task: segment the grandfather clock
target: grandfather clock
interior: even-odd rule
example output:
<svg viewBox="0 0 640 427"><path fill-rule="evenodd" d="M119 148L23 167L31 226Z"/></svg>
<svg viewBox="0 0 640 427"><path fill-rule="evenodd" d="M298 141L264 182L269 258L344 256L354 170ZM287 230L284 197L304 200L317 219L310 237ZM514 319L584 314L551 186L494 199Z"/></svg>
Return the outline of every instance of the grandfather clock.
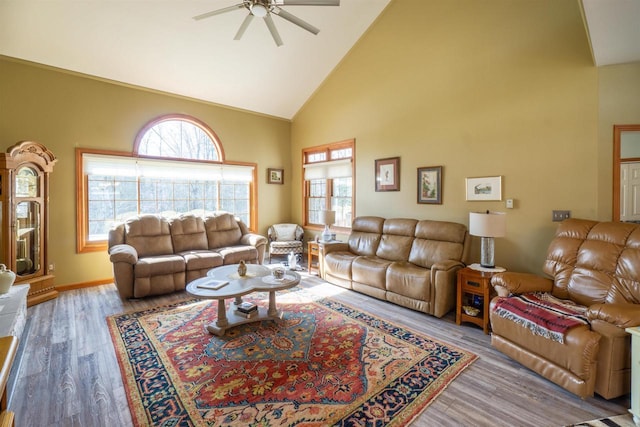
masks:
<svg viewBox="0 0 640 427"><path fill-rule="evenodd" d="M30 141L22 141L7 149L6 153L0 153L0 262L16 273L16 283L30 283L30 289L26 304L30 306L58 297L54 285L54 276L50 274L48 252L49 200L49 177L57 160L53 154L42 144Z"/></svg>

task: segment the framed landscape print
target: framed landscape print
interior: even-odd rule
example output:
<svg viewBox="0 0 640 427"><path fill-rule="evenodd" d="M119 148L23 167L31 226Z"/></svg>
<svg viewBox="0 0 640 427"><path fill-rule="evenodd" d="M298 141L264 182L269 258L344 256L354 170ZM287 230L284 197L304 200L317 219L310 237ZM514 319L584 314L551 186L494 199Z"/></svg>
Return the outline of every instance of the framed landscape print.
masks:
<svg viewBox="0 0 640 427"><path fill-rule="evenodd" d="M283 184L284 182L284 170L280 169L268 168L267 173L267 182L270 184Z"/></svg>
<svg viewBox="0 0 640 427"><path fill-rule="evenodd" d="M395 157L391 158L379 159L375 160L375 191L400 191L400 174L399 170L400 166L400 157Z"/></svg>
<svg viewBox="0 0 640 427"><path fill-rule="evenodd" d="M417 202L423 204L442 204L442 166L436 166L434 167L422 167L417 169Z"/></svg>
<svg viewBox="0 0 640 427"><path fill-rule="evenodd" d="M502 185L502 176L495 176L491 177L486 177L466 178L466 201L498 201L502 200L501 183Z"/></svg>

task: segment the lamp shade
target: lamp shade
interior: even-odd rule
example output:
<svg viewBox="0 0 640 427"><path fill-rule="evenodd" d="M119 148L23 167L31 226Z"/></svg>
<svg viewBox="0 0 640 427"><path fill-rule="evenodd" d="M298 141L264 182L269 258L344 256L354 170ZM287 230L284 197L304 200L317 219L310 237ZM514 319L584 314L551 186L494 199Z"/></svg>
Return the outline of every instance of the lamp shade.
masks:
<svg viewBox="0 0 640 427"><path fill-rule="evenodd" d="M333 225L335 222L335 211L323 210L324 211L320 211L320 223L324 225Z"/></svg>
<svg viewBox="0 0 640 427"><path fill-rule="evenodd" d="M485 212L471 212L469 220L469 232L471 235L483 237L504 237L506 234L506 214L503 212L493 212L487 211Z"/></svg>

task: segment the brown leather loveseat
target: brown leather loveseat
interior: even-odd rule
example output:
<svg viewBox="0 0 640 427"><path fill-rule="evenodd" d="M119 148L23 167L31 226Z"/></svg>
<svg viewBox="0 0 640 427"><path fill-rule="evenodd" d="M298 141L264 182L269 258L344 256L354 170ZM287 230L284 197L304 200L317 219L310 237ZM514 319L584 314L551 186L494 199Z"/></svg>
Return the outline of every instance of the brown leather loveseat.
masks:
<svg viewBox="0 0 640 427"><path fill-rule="evenodd" d="M493 276L492 284L498 295L491 302L490 318L493 331L491 341L493 346L522 364L571 392L583 398L591 396L596 392L607 400L630 392L630 338L624 329L640 325L640 226L627 223L605 222L577 219L569 219L561 223L549 247L543 270L550 278L524 273L505 272ZM544 303L542 307L527 306L530 311L517 314L523 298L528 300L532 295ZM569 317L557 315L557 309L569 311ZM538 318L550 320L542 327ZM559 327L562 331L548 332ZM556 298L562 300L558 307Z"/></svg>
<svg viewBox="0 0 640 427"><path fill-rule="evenodd" d="M235 264L242 260L248 263L262 264L267 242L266 237L249 232L245 224L230 213L219 212L203 217L184 214L173 219L151 214L137 216L117 225L109 232L108 247L114 273L115 283L122 298L139 298L150 295L166 294L184 289L187 283L204 276L212 268L228 264Z"/></svg>
<svg viewBox="0 0 640 427"><path fill-rule="evenodd" d="M466 261L470 247L466 225L451 222L408 219L386 219L379 217L368 216L355 218L347 243L330 243L322 245L320 252L321 273L325 281L384 300L441 318L454 307L456 299L456 274Z"/></svg>

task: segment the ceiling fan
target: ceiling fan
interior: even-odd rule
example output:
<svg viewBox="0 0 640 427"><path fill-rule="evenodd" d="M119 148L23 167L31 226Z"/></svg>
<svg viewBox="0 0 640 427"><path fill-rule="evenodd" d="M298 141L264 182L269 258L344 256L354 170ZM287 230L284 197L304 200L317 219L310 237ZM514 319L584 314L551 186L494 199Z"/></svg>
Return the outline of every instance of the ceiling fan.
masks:
<svg viewBox="0 0 640 427"><path fill-rule="evenodd" d="M283 42L272 19L271 14L276 15L316 35L320 30L312 25L284 10L279 6L340 6L340 0L243 0L242 3L209 12L193 17L194 20L201 20L209 17L244 8L248 10L249 12L235 35L234 40L240 40L254 17L262 18L267 26L277 46L281 46Z"/></svg>

